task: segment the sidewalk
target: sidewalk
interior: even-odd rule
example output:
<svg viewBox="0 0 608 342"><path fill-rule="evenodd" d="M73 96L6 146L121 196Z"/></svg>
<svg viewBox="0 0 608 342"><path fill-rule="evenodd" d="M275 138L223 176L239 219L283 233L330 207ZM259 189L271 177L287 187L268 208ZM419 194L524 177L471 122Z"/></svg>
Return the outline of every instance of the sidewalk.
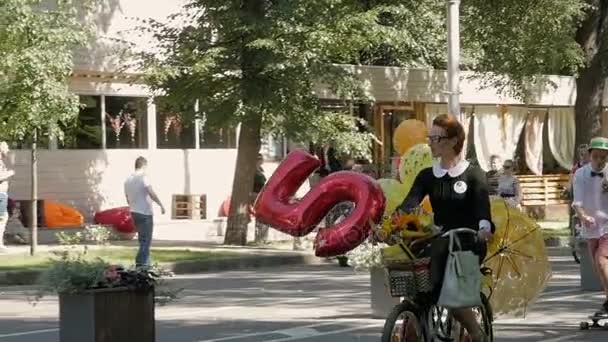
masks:
<svg viewBox="0 0 608 342"><path fill-rule="evenodd" d="M291 242L277 243L266 246L231 246L210 242L184 241L172 241L161 240L153 242L153 249L188 249L194 251L216 252L220 253L227 252L238 255L215 260L182 261L160 264L163 268L176 274L189 274L203 272L236 270L265 267L288 265L311 265L327 263L328 259L316 257L310 246L302 251L293 251ZM0 272L0 286L23 285L30 285L35 284L41 272L37 270L16 271ZM29 246L11 246L4 255L29 255ZM65 246L55 245L39 245L38 253L50 252L63 250ZM108 247L137 247L137 241L113 241ZM105 246L87 245L93 249Z"/></svg>

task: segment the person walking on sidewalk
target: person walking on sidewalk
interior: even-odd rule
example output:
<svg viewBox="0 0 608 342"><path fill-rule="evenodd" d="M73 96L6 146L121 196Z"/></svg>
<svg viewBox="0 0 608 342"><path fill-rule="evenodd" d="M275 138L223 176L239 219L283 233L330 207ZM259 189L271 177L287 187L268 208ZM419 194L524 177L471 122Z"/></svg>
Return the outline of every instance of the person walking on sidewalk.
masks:
<svg viewBox="0 0 608 342"><path fill-rule="evenodd" d="M0 144L0 253L5 252L7 249L4 244L4 234L9 217L8 208L8 190L9 186L8 182L9 178L14 175L14 171L7 169L6 164L7 159L9 151L10 151L8 145L4 140Z"/></svg>
<svg viewBox="0 0 608 342"><path fill-rule="evenodd" d="M587 239L595 270L599 277L606 296L605 301L596 315L603 317L608 317L608 182L606 178L608 170L607 164L608 156L608 138L597 137L592 139L589 145L590 162L577 170L574 176L573 193L573 207L583 226L582 236Z"/></svg>
<svg viewBox="0 0 608 342"><path fill-rule="evenodd" d="M152 201L158 204L163 215L165 214L165 208L154 191L146 176L147 160L140 156L135 160L135 172L127 178L124 184L125 195L129 206L132 218L138 234L139 248L136 258L136 267L141 268L148 268L150 265L150 250L153 234L153 214Z"/></svg>
<svg viewBox="0 0 608 342"><path fill-rule="evenodd" d="M254 182L252 194L252 205L254 204L257 197L265 185L267 180L264 171L263 167L264 159L262 154L258 153L256 164L256 171L254 177ZM265 223L259 222L256 218L255 227L254 242L260 244L266 244L268 239L269 227Z"/></svg>

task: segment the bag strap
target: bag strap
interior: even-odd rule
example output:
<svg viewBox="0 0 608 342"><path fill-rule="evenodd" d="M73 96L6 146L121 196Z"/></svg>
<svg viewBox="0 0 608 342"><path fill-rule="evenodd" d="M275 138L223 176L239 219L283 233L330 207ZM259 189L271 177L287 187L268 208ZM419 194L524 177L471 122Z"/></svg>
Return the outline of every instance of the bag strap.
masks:
<svg viewBox="0 0 608 342"><path fill-rule="evenodd" d="M449 236L450 236L449 245L449 252L452 253L454 252L454 244L456 244L456 245L461 252L462 249L460 239L458 238L457 233L450 233Z"/></svg>

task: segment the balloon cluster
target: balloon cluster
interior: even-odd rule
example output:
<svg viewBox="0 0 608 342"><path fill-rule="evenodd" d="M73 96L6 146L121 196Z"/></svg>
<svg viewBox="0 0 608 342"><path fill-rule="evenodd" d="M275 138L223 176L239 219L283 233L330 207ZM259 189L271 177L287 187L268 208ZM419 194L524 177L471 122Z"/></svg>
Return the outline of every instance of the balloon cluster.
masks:
<svg viewBox="0 0 608 342"><path fill-rule="evenodd" d="M421 170L432 166L433 159L430 148L426 142L428 131L424 122L412 119L403 121L395 130L393 136L393 144L397 153L401 156L399 166L399 180L393 179L378 179L387 201L381 230L383 235L390 235L395 231L400 231L403 238L415 238L427 234L421 227L430 225L432 210L429 199L425 198L417 214L409 215L395 216L395 211L407 196L417 176Z"/></svg>
<svg viewBox="0 0 608 342"><path fill-rule="evenodd" d="M380 222L385 206L385 199L381 188L374 179L364 174L347 171L337 172L323 178L299 201L292 200L297 190L320 165L320 161L315 157L301 150L290 153L273 174L258 196L254 206L256 219L292 236L304 236L313 231L334 206L342 202L354 202L354 211L342 221L319 231L314 242L315 254L324 257L344 254L362 243L370 234L374 225Z"/></svg>
<svg viewBox="0 0 608 342"><path fill-rule="evenodd" d="M399 169L400 181L395 179L385 179L375 180L364 174L347 171L340 171L323 178L300 201L293 201L296 191L320 165L320 161L315 157L302 150L291 152L273 174L258 196L253 209L256 219L292 236L304 236L312 232L333 207L342 202L354 202L354 210L342 221L319 231L314 242L316 256L332 256L344 254L358 246L370 236L377 224L382 223L380 233L391 235L397 230L408 236L416 237L427 233L421 229L430 223L424 221L425 215L397 218L391 216L408 194L418 173L432 164L432 156L429 146L425 143L427 138L427 128L423 122L416 120L406 120L399 125L394 134L394 144L401 157ZM428 198L422 204L423 212L433 213Z"/></svg>

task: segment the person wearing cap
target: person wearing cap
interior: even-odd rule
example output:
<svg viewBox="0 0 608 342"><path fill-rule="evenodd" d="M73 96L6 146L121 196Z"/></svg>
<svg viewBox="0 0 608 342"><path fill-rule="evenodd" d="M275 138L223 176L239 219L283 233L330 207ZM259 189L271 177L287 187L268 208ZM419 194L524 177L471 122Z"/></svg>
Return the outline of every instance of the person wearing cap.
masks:
<svg viewBox="0 0 608 342"><path fill-rule="evenodd" d="M607 164L608 156L608 138L596 137L591 140L588 148L590 159L589 163L579 168L574 175L573 194L573 207L582 225L582 236L587 239L595 270L599 277L607 299L595 315L602 317L608 317L608 193L606 189L606 178L608 170Z"/></svg>

